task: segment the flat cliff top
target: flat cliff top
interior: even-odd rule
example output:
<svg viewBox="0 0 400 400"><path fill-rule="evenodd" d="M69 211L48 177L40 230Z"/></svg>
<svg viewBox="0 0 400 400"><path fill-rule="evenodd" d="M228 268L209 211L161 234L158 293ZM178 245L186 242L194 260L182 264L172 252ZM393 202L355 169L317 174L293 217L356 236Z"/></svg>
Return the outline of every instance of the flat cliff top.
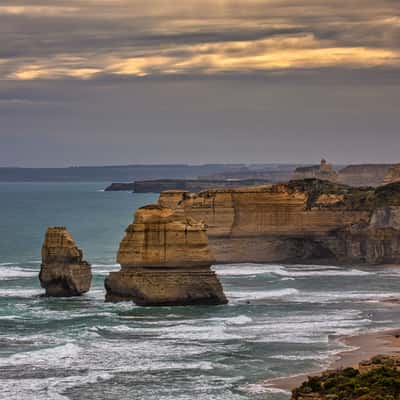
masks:
<svg viewBox="0 0 400 400"><path fill-rule="evenodd" d="M383 170L387 170L394 166L394 164L362 164L356 165L358 164L354 165L350 165L345 167L339 171L341 174L346 173L353 173L368 172L372 172L376 171L378 172Z"/></svg>
<svg viewBox="0 0 400 400"><path fill-rule="evenodd" d="M287 183L228 189L211 189L199 192L198 197L212 197L218 194L254 194L261 193L274 195L273 194L284 193L290 195L301 194L305 194L307 198L307 208L310 209L316 207L320 208L325 207L341 209L367 211L382 207L396 206L400 206L400 182L397 182L375 188L371 187L360 187L358 188L332 182L311 178L309 179L293 180Z"/></svg>

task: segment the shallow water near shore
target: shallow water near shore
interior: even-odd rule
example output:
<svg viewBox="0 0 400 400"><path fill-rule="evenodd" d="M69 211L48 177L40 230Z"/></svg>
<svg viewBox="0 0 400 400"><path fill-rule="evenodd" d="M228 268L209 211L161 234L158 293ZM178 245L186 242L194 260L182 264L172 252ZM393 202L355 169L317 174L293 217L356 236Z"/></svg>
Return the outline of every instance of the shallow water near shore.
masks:
<svg viewBox="0 0 400 400"><path fill-rule="evenodd" d="M104 304L103 281L108 272L119 269L115 259L118 244L136 208L157 201L156 195L100 191L107 183L0 183L0 376L1 396L8 399L152 399L168 400L211 399L225 400L258 399L289 399L289 394L259 384L265 379L315 370L327 364L344 346L329 338L370 330L399 327L399 308L381 301L392 298L400 298L400 268L361 268L357 267L261 265L246 264L215 266L230 302L227 306L139 308L130 303ZM84 252L85 258L92 263L94 278L91 292L79 298L63 299L48 299L37 296L42 293L37 276L40 264L40 249L45 229L50 225L66 225Z"/></svg>

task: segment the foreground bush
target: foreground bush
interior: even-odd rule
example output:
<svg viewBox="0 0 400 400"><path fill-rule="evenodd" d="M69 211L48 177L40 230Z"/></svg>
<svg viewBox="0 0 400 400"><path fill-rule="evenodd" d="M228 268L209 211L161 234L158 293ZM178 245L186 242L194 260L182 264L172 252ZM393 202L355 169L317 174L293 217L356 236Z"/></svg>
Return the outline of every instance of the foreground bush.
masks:
<svg viewBox="0 0 400 400"><path fill-rule="evenodd" d="M319 377L311 377L298 388L293 391L293 400L311 399L342 400L400 400L400 372L395 366L383 366L364 372L352 368L348 368L334 372L328 372Z"/></svg>

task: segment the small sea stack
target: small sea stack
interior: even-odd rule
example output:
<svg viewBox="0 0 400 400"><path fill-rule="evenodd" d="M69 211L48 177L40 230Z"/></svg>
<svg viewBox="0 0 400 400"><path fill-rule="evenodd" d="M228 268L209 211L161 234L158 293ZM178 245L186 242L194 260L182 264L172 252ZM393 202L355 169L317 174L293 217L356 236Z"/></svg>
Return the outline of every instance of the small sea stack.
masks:
<svg viewBox="0 0 400 400"><path fill-rule="evenodd" d="M82 250L78 248L72 236L65 227L50 227L47 230L42 248L42 262L39 277L42 286L46 291L44 295L54 297L64 297L79 296L88 291L90 288L92 277L91 268L90 264L83 260Z"/></svg>
<svg viewBox="0 0 400 400"><path fill-rule="evenodd" d="M148 306L179 305L215 305L228 303L215 272L209 269L214 262L214 258L209 250L205 224L180 214L176 215L172 209L156 205L150 205L137 210L134 221L126 230L126 234L120 245L117 260L121 265L121 270L117 272L111 272L105 281L106 301L134 301L137 305Z"/></svg>

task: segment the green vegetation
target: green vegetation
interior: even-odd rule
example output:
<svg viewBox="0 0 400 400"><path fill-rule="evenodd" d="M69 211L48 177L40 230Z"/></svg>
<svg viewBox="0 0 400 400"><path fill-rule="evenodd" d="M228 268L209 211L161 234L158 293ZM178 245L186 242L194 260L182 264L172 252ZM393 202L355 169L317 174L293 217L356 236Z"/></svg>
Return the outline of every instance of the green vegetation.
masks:
<svg viewBox="0 0 400 400"><path fill-rule="evenodd" d="M317 199L323 194L331 194L343 196L343 200L333 205L328 205L329 208L338 209L364 211L371 211L379 208L393 206L400 206L400 182L385 185L377 188L367 187L351 187L344 185L327 181L322 181L314 178L290 181L288 185L289 189L307 192L308 196L307 209L315 208Z"/></svg>
<svg viewBox="0 0 400 400"><path fill-rule="evenodd" d="M327 373L319 377L311 377L299 388L294 390L293 395L294 400L299 399L306 395L315 394L320 395L322 399L337 400L400 400L400 372L395 367L384 366L361 373L357 370L352 368L348 368L331 373Z"/></svg>
<svg viewBox="0 0 400 400"><path fill-rule="evenodd" d="M376 200L377 206L400 206L400 182L396 182L390 184L378 187L375 191Z"/></svg>

